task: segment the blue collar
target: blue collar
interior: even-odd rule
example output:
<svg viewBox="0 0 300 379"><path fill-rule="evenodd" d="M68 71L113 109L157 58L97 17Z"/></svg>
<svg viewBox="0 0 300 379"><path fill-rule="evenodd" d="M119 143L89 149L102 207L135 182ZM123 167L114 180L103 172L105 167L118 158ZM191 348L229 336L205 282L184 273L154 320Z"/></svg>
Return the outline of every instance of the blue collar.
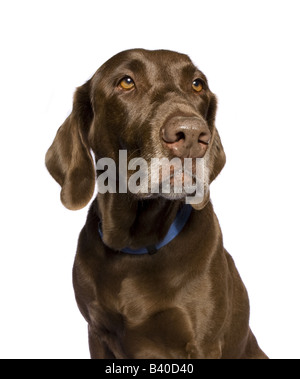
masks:
<svg viewBox="0 0 300 379"><path fill-rule="evenodd" d="M170 242L179 234L186 224L189 218L192 211L191 205L185 204L178 212L175 219L171 225L164 239L155 245L146 247L143 247L139 249L133 249L126 247L119 251L129 254L137 255L146 254L150 254L150 255L154 254L161 248L166 245ZM101 238L103 241L103 233L101 227L101 220L98 226L98 230Z"/></svg>

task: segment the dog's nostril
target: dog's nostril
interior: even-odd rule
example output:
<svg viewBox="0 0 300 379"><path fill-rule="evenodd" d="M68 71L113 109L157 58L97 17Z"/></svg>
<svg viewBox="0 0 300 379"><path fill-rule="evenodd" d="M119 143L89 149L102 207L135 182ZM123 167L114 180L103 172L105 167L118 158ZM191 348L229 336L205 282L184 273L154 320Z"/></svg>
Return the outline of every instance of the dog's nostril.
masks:
<svg viewBox="0 0 300 379"><path fill-rule="evenodd" d="M169 144L172 144L180 141L181 140L185 140L185 136L184 132L180 131L176 133L176 132L171 130L167 130L163 129L162 132L162 137L163 141Z"/></svg>
<svg viewBox="0 0 300 379"><path fill-rule="evenodd" d="M210 142L207 134L205 133L201 133L198 139L198 143L203 143L201 144L209 145L209 141Z"/></svg>
<svg viewBox="0 0 300 379"><path fill-rule="evenodd" d="M183 132L179 132L177 133L176 134L176 141L175 142L182 140L180 139L185 139L185 134Z"/></svg>

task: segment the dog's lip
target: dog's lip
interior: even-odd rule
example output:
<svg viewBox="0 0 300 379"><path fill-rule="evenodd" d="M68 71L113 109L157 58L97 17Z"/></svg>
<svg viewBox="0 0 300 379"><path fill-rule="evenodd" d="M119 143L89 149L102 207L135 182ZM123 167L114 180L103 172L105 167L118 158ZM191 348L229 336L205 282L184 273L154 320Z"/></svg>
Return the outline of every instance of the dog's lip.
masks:
<svg viewBox="0 0 300 379"><path fill-rule="evenodd" d="M160 179L159 184L160 185L164 184L167 181L169 181L171 185L174 185L175 180L180 180L182 184L188 179L193 181L197 180L196 174L194 173L192 173L186 170L178 170L168 176L165 177L164 180ZM181 178L178 176L181 175Z"/></svg>

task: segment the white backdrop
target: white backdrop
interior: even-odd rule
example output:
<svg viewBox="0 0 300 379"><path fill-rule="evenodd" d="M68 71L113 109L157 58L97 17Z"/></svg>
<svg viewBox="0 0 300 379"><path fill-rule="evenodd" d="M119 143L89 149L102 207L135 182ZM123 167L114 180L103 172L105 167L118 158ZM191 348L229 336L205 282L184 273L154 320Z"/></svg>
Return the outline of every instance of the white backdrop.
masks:
<svg viewBox="0 0 300 379"><path fill-rule="evenodd" d="M300 358L299 301L300 280L299 269L300 259L299 222L300 200L299 159L300 127L299 113L300 95L300 44L299 1L287 0L205 0L98 1L86 0L27 1L0 2L1 68L0 72L1 178L1 225L0 288L1 297L0 326L0 358L88 358L87 327L75 303L71 278L71 271L79 232L85 221L87 208L76 212L66 210L59 201L59 187L44 168L44 155L58 128L71 111L74 88L84 83L104 61L119 51L136 47L152 49L161 48L187 53L209 79L210 88L217 94L219 101L217 124L227 156L227 166L211 188L213 203L223 231L225 245L233 257L248 290L251 303L251 326L263 350L272 358Z"/></svg>

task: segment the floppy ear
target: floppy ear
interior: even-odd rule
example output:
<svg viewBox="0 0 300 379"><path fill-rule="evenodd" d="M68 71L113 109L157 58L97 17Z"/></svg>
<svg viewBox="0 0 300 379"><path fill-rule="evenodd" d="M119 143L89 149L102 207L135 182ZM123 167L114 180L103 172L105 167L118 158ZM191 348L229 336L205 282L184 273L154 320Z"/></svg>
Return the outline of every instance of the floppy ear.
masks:
<svg viewBox="0 0 300 379"><path fill-rule="evenodd" d="M223 168L226 162L226 157L221 141L219 134L216 128L214 128L213 136L212 141L212 145L209 156L210 161L209 164L210 175L209 176L209 182L211 183L219 174Z"/></svg>
<svg viewBox="0 0 300 379"><path fill-rule="evenodd" d="M212 94L206 118L210 129L212 134L211 141L211 145L208 151L207 150L209 160L208 164L209 168L209 184L217 177L223 168L226 162L226 158L219 134L215 126L215 119L217 107L217 100L216 95Z"/></svg>
<svg viewBox="0 0 300 379"><path fill-rule="evenodd" d="M93 113L89 95L90 81L77 89L74 96L73 107L72 112L59 129L53 142L46 154L46 167L55 180L61 185L61 201L66 208L73 210L81 209L87 204L93 195L95 184L95 170L93 161L88 144L87 139L88 131L93 117Z"/></svg>
<svg viewBox="0 0 300 379"><path fill-rule="evenodd" d="M223 168L226 162L226 157L221 141L219 134L215 126L215 118L217 106L217 101L216 96L212 94L206 118L207 122L212 134L209 148L205 155L207 175L207 179L208 183L205 186L205 190L204 197L202 202L197 204L192 204L193 208L197 210L203 209L210 200L209 186L212 181L217 177Z"/></svg>

